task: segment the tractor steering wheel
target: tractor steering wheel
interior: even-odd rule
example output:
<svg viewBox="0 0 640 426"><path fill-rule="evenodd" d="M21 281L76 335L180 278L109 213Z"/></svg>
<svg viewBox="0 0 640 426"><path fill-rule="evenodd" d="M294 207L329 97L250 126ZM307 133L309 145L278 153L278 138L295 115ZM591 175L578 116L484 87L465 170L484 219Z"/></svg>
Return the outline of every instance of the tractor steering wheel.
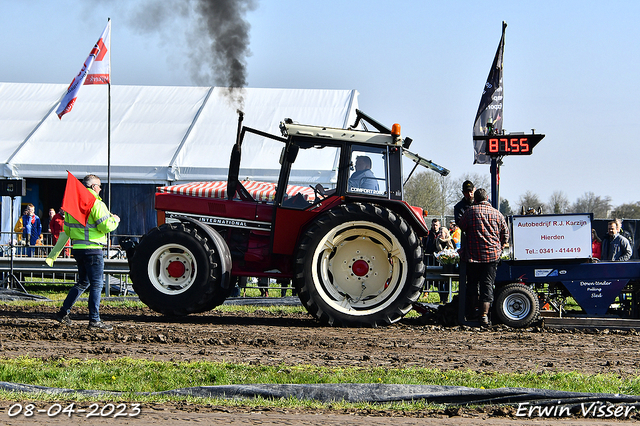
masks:
<svg viewBox="0 0 640 426"><path fill-rule="evenodd" d="M316 186L310 185L309 185L314 191L315 202L321 201L326 198L326 194L324 188L319 182Z"/></svg>

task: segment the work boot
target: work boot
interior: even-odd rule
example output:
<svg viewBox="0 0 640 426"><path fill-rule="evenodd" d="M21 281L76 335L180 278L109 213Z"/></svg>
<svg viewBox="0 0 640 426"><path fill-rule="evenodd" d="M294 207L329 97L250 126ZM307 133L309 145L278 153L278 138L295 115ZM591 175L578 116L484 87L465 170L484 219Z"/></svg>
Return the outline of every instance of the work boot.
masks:
<svg viewBox="0 0 640 426"><path fill-rule="evenodd" d="M482 304L481 308L482 312L480 317L480 321L481 325L486 326L490 326L491 324L488 317L489 311L491 306L490 302L482 302Z"/></svg>
<svg viewBox="0 0 640 426"><path fill-rule="evenodd" d="M54 314L54 319L60 323L64 325L70 326L72 325L72 321L69 316L69 315L62 312L56 312L58 313Z"/></svg>
<svg viewBox="0 0 640 426"><path fill-rule="evenodd" d="M90 329L101 330L106 331L110 331L114 328L112 326L101 321L90 321L88 327Z"/></svg>

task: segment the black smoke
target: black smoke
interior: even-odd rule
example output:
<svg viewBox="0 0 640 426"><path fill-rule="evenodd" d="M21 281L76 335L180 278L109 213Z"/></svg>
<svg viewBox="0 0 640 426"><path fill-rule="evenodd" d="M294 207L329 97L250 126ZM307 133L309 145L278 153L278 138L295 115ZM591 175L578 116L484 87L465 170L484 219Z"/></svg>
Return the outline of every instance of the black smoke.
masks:
<svg viewBox="0 0 640 426"><path fill-rule="evenodd" d="M148 0L141 3L117 0L110 4L116 3L126 20L128 26L143 34L158 34L163 44L175 44L179 42L184 45L179 49L186 55L186 67L192 83L204 86L218 86L228 88L227 94L237 109L243 109L243 89L247 84L246 58L251 55L249 47L250 41L250 25L246 19L247 12L254 10L257 6L257 0ZM173 57L172 62L177 62Z"/></svg>
<svg viewBox="0 0 640 426"><path fill-rule="evenodd" d="M198 22L196 38L203 41L197 44L197 49L192 52L192 62L197 63L198 59L205 60L209 63L210 67L195 67L192 71L192 79L197 83L213 79L217 86L227 87L229 95L239 109L243 109L243 97L242 88L246 87L247 83L246 58L251 54L249 47L249 35L250 25L245 19L246 13L256 8L255 0L195 0Z"/></svg>

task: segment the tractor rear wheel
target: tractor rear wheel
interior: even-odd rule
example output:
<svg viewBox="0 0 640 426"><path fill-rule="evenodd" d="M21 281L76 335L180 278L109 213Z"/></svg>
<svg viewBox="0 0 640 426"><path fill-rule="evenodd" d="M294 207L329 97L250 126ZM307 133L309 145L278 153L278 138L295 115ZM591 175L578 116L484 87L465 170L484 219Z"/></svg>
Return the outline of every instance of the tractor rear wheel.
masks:
<svg viewBox="0 0 640 426"><path fill-rule="evenodd" d="M412 308L412 304L419 298L424 282L424 266L422 252L417 235L404 219L387 209L379 206L358 203L339 206L319 216L301 237L296 256L296 276L295 283L300 299L310 314L323 323L336 326L377 326L391 324L399 320Z"/></svg>
<svg viewBox="0 0 640 426"><path fill-rule="evenodd" d="M183 315L207 311L223 303L230 293L231 287L224 289L221 285L223 273L220 260L222 254L216 252L215 247L196 227L186 223L169 223L153 229L141 239L135 250L131 263L130 274L134 290L139 296L141 301L155 311L169 315Z"/></svg>

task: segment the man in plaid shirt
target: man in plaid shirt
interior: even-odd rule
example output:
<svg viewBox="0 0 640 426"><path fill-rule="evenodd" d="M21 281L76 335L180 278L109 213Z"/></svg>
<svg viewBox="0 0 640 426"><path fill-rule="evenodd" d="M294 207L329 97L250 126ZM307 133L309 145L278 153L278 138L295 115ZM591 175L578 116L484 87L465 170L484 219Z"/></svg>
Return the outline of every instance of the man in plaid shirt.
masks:
<svg viewBox="0 0 640 426"><path fill-rule="evenodd" d="M493 298L493 287L496 275L497 267L503 248L509 237L509 233L504 216L488 202L487 192L483 189L477 189L474 194L474 204L466 210L460 220L459 226L466 234L466 243L461 257L466 261L466 309L468 314L479 308L481 314L480 321L482 325L489 325L488 314Z"/></svg>

